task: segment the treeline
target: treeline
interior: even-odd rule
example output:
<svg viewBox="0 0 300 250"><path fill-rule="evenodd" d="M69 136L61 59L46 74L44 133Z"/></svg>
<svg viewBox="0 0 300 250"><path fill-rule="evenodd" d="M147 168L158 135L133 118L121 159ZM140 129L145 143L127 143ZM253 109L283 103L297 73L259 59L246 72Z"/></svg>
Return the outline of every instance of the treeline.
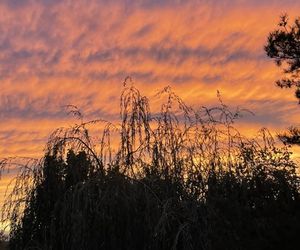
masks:
<svg viewBox="0 0 300 250"><path fill-rule="evenodd" d="M244 138L234 127L234 123L244 110L231 111L220 99L219 107L194 109L186 105L170 88L166 88L157 95L164 99L159 112L150 113L149 100L138 91L128 77L120 101L120 125L100 120L85 122L83 116L76 107L70 106L70 112L78 118L78 123L72 127L57 129L49 138L43 159L5 159L0 162L2 171L13 165L22 166L15 180L13 189L2 209L2 220L11 222L9 249L78 250L93 249L168 250L172 249L183 250L195 249L200 250L295 249L299 249L300 215L300 191L299 170L286 146L279 147L266 129L261 130L258 137L254 139ZM274 58L278 65L287 65L285 72L288 77L278 81L278 87L296 87L296 98L300 97L299 69L300 21L296 20L294 24L289 26L287 16L283 16L278 29L270 34L265 49L269 57ZM291 128L289 133L279 136L286 143L299 144L299 129Z"/></svg>
<svg viewBox="0 0 300 250"><path fill-rule="evenodd" d="M220 106L215 108L195 110L185 105L183 101L167 87L159 95L164 99L160 112L150 113L149 101L134 86L127 82L121 97L120 124L116 125L100 120L85 122L80 112L76 108L70 111L79 118L79 123L71 128L60 128L53 133L48 142L44 159L36 162L29 160L17 178L15 188L7 200L3 212L3 217L11 221L10 242L10 249L137 249L268 249L295 249L299 246L300 214L299 178L296 172L298 167L290 158L291 154L286 147L278 148L267 130L262 130L259 137L255 140L242 137L234 127L234 121L241 115L241 110L230 111L220 98ZM90 126L102 128L101 136L93 137L90 133ZM9 158L3 165L10 163Z"/></svg>

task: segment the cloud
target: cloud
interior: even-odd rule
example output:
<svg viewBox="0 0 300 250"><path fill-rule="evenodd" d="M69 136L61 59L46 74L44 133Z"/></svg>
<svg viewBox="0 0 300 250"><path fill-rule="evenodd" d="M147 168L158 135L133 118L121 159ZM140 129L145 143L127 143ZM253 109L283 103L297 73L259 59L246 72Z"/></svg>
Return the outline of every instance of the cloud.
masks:
<svg viewBox="0 0 300 250"><path fill-rule="evenodd" d="M272 125L274 129L288 125L286 113L290 112L292 117L296 117L297 106L291 95L276 88L273 83L280 76L280 72L265 55L263 48L268 33L275 28L280 13L287 12L294 16L300 9L294 1L278 1L208 0L177 1L165 0L113 1L95 0L61 1L55 0L5 0L0 3L0 87L0 118L9 121L14 120L20 123L12 122L2 133L3 141L18 139L19 123L32 124L19 134L20 138L28 133L27 153L42 145L48 133L66 119L62 106L69 104L76 104L90 117L103 116L107 119L115 119L118 115L118 97L122 90L122 82L126 76L132 76L143 93L153 96L159 89L169 85L191 105L212 105L216 103L216 91L220 90L226 102L232 105L248 106L258 114L255 118L249 118L250 126L259 126ZM16 143L2 151L1 155L18 152ZM31 121L48 123L43 133ZM36 139L29 145L33 130ZM272 112L273 106L281 110L280 112ZM279 107L288 107L288 111ZM5 138L5 133L12 136ZM297 118L289 118L295 122Z"/></svg>
<svg viewBox="0 0 300 250"><path fill-rule="evenodd" d="M237 124L244 134L254 135L260 127L267 126L275 133L290 125L299 123L298 106L291 90L279 90L273 83L282 75L271 60L266 57L263 47L269 32L275 28L281 14L286 12L293 18L300 13L299 3L294 0L120 0L2 0L0 6L0 157L16 156L42 157L45 142L49 135L55 128L72 124L76 121L67 115L64 106L70 104L80 107L87 119L102 118L108 120L117 121L119 114L119 97L122 91L122 83L126 76L132 76L141 92L151 98L162 88L169 85L188 103L196 107L217 105L216 91L220 90L224 102L232 107L239 106L252 110L256 115L245 115ZM3 200L4 189L11 176L7 176L0 181L0 205ZM159 100L152 99L153 112L159 110Z"/></svg>

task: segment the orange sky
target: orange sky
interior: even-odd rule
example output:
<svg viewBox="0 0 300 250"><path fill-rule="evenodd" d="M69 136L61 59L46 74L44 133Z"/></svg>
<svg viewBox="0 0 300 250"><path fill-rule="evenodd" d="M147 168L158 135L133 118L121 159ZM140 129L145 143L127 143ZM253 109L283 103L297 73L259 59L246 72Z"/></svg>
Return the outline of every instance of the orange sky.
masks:
<svg viewBox="0 0 300 250"><path fill-rule="evenodd" d="M63 106L69 104L77 105L90 119L101 117L108 120L115 120L118 115L118 98L122 89L122 82L126 76L131 76L143 93L150 97L163 87L169 85L189 104L196 106L209 106L217 103L216 90L221 92L224 102L232 106L240 106L252 110L256 115L248 115L241 120L240 126L245 133L252 134L261 127L268 127L275 133L291 125L299 123L297 102L293 95L293 91L277 89L274 83L281 76L281 72L265 54L263 49L268 33L275 29L281 13L288 13L292 19L300 13L300 3L296 0L119 0L2 0L0 6L0 157L15 156L41 156L44 145L50 132L57 127L72 123L74 120L67 116ZM6 182L5 178L0 181L0 196Z"/></svg>

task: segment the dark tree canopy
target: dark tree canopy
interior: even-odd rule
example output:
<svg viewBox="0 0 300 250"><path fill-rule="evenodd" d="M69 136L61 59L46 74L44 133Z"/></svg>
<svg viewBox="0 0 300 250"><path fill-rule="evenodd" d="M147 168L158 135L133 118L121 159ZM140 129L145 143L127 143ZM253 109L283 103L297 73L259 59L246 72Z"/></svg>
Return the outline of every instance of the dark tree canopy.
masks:
<svg viewBox="0 0 300 250"><path fill-rule="evenodd" d="M270 33L268 39L265 49L266 52L269 57L274 59L277 65L284 68L284 73L286 77L282 79L277 81L277 85L282 88L295 88L295 95L298 100L300 105L300 18L295 19L294 23L290 24L287 15L283 15L278 25L278 29ZM291 145L300 145L300 129L292 126L285 132L279 135L279 138L285 143Z"/></svg>
<svg viewBox="0 0 300 250"><path fill-rule="evenodd" d="M282 16L277 29L269 34L268 40L266 45L265 50L270 58L273 58L278 66L283 66L286 77L282 79L277 81L277 85L282 88L289 88L294 87L296 88L295 93L296 97L300 100L300 41L300 19L295 19L294 23L290 24L287 15Z"/></svg>
<svg viewBox="0 0 300 250"><path fill-rule="evenodd" d="M28 164L17 178L16 185L4 208L6 218L11 221L10 249L15 250L25 249L58 250L95 250L99 249L116 250L265 250L277 249L294 250L299 246L300 216L300 184L296 166L287 147L278 147L266 129L262 130L257 140L245 138L234 128L234 122L239 116L240 110L232 111L220 100L220 106L212 108L203 108L199 110L187 106L170 88L165 88L159 95L167 95L159 113L150 113L149 100L134 87L125 87L121 99L121 121L118 126L107 122L101 134L95 137L91 136L88 126L97 126L102 120L81 123L69 128L56 130L49 139L45 156L33 169ZM113 133L120 139L116 150L110 142Z"/></svg>

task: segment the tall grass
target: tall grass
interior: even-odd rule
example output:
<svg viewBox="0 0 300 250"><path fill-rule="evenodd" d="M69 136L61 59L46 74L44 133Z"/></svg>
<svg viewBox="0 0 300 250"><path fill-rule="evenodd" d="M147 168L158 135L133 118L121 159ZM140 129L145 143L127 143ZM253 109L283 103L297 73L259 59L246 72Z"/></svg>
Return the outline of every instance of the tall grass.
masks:
<svg viewBox="0 0 300 250"><path fill-rule="evenodd" d="M29 160L18 176L12 193L8 196L2 212L2 219L11 221L10 249L206 249L293 249L297 243L297 234L300 229L299 178L296 172L297 166L290 158L291 154L286 147L278 147L267 130L263 128L256 139L244 138L234 127L234 123L245 110L232 111L223 103L219 94L219 107L194 109L187 105L168 87L157 94L163 101L159 112L151 113L148 99L127 79L120 100L120 124L113 124L102 119L86 122L77 108L72 106L70 112L79 118L79 123L70 128L59 128L52 133L46 146L45 157L38 161ZM90 134L98 126L103 129L95 137ZM11 159L7 159L2 162L2 169L12 163Z"/></svg>

